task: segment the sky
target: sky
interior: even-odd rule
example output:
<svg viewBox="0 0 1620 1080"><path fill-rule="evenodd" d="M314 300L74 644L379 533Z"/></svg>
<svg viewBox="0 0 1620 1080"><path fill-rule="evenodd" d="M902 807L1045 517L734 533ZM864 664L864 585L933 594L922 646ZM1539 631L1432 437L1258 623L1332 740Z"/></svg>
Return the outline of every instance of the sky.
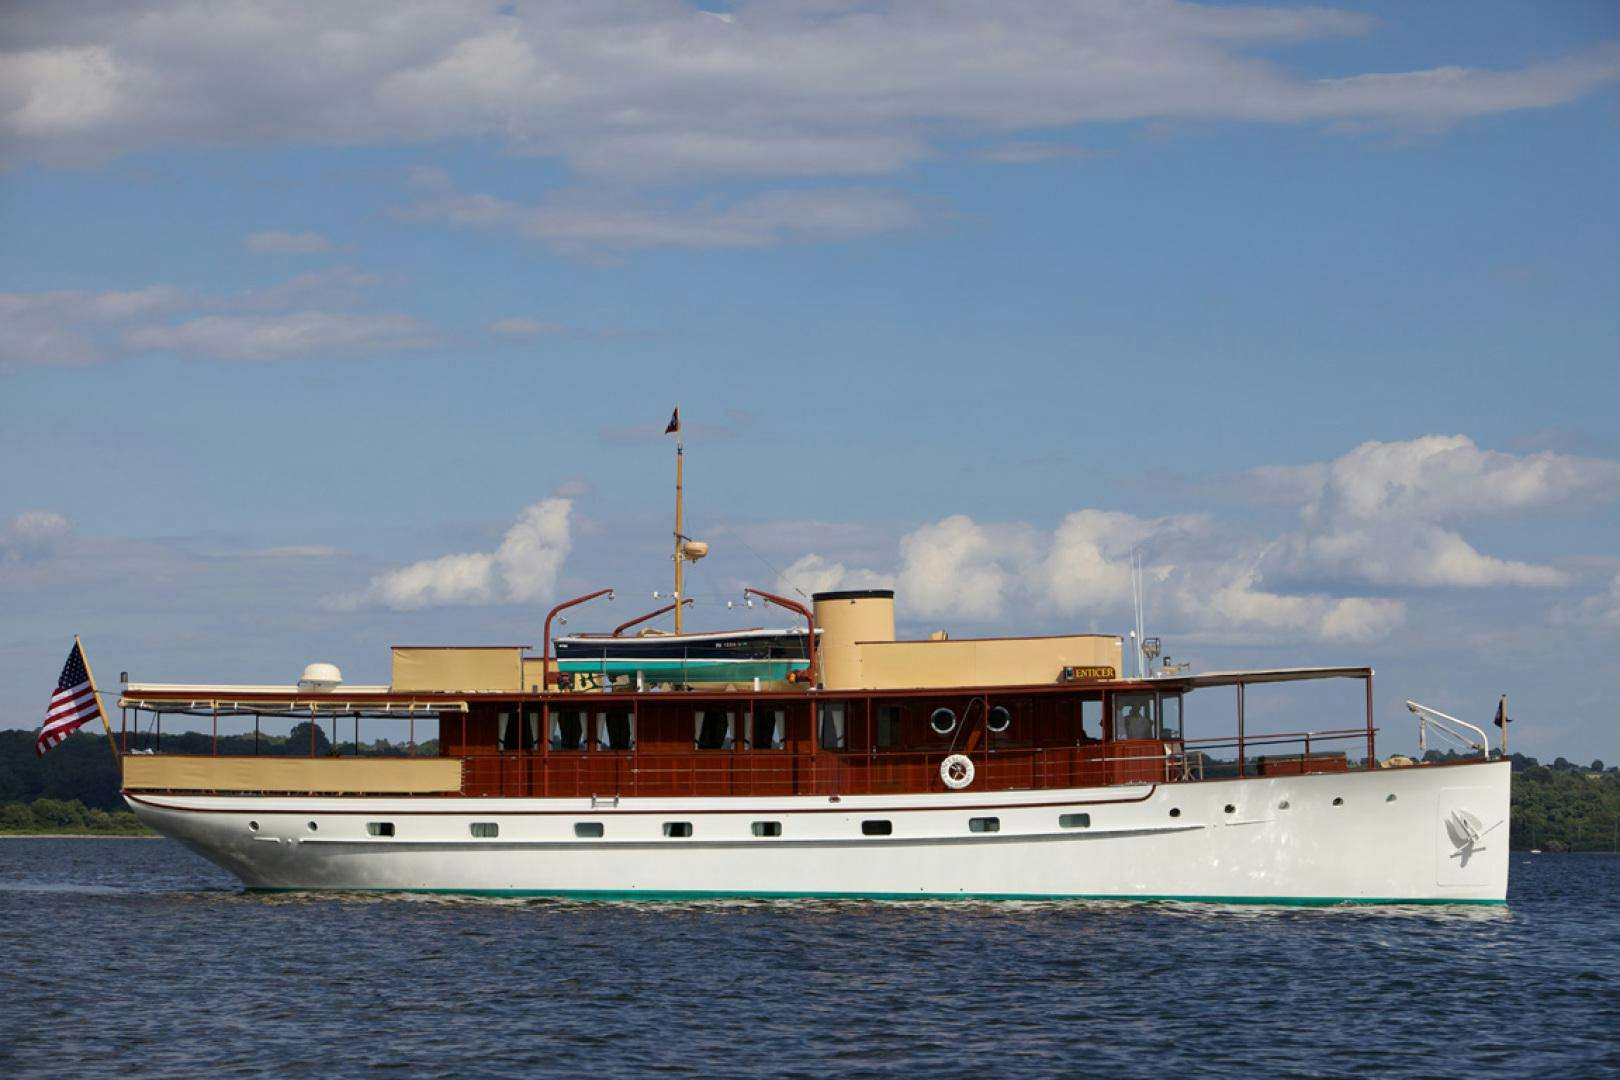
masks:
<svg viewBox="0 0 1620 1080"><path fill-rule="evenodd" d="M744 588L895 587L901 632L960 636L1128 630L1131 552L1145 563L1147 630L1192 668L1373 664L1382 750L1415 746L1407 697L1482 724L1509 694L1513 750L1583 762L1620 757L1620 6L1598 0L1557 4L707 3L629 3L9 4L0 15L0 726L35 727L75 632L102 680L288 683L312 660L337 662L350 682L386 682L391 643L540 644L543 615L556 600L611 585L617 598L576 611L570 629L604 629L658 605L670 588L673 440L661 432L677 403L685 424L688 532L713 546L690 576L693 627L787 623L781 615L729 608ZM1289 731L1359 724L1358 694L1332 687L1255 690L1250 712ZM1225 732L1231 701L1189 702L1189 734Z"/></svg>

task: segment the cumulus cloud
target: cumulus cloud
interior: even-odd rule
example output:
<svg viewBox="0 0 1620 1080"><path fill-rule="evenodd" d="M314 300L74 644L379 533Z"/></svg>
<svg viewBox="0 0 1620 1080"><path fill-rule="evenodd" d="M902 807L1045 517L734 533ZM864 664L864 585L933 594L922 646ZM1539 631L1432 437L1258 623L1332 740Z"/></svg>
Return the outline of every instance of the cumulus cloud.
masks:
<svg viewBox="0 0 1620 1080"><path fill-rule="evenodd" d="M270 315L209 315L168 326L145 327L129 331L123 339L130 348L146 350L173 350L215 359L260 361L312 355L361 354L425 347L436 340L429 327L413 317L399 313L366 313L302 311Z"/></svg>
<svg viewBox="0 0 1620 1080"><path fill-rule="evenodd" d="M418 562L374 577L364 590L331 597L327 606L341 611L374 606L405 611L440 606L533 602L549 596L571 547L571 499L554 497L527 506L495 551L448 555Z"/></svg>
<svg viewBox="0 0 1620 1080"><path fill-rule="evenodd" d="M1513 454L1483 449L1463 435L1430 435L1407 441L1366 443L1330 462L1257 469L1250 476L1263 495L1299 505L1302 527L1274 549L1275 568L1297 576L1348 576L1379 585L1474 588L1504 585L1549 588L1567 583L1567 575L1554 567L1500 558L1480 552L1453 527L1460 522L1495 515L1525 512L1620 494L1620 462L1553 453Z"/></svg>
<svg viewBox="0 0 1620 1080"><path fill-rule="evenodd" d="M46 510L27 510L11 518L0 532L0 558L10 561L30 560L46 557L55 551L72 531L68 518L58 512Z"/></svg>
<svg viewBox="0 0 1620 1080"><path fill-rule="evenodd" d="M251 252L271 254L311 254L329 251L332 246L329 240L320 233L309 231L295 233L280 231L262 231L249 234L244 238L244 246Z"/></svg>
<svg viewBox="0 0 1620 1080"><path fill-rule="evenodd" d="M789 595L796 592L811 597L816 593L841 589L893 588L895 584L894 576L858 568L851 568L840 562L815 554L808 554L797 559L781 572L775 586L778 592Z"/></svg>
<svg viewBox="0 0 1620 1080"><path fill-rule="evenodd" d="M901 538L890 569L880 557L868 568L816 554L803 556L783 577L825 588L854 583L894 583L906 617L955 617L978 623L1000 622L1011 609L1089 620L1129 610L1133 552L1141 557L1154 619L1180 635L1225 640L1239 637L1350 642L1375 641L1395 631L1406 620L1407 604L1393 591L1403 588L1557 587L1569 584L1569 574L1554 567L1489 555L1476 549L1452 527L1480 517L1539 511L1620 495L1620 462L1550 453L1512 454L1483 449L1464 436L1431 435L1403 442L1368 442L1331 461L1257 469L1248 477L1253 495L1299 507L1299 525L1278 535L1238 534L1203 515L1148 518L1090 507L1068 514L1049 532L1022 525L992 525L958 514L918 527ZM1554 610L1560 621L1620 626L1619 577L1604 593Z"/></svg>
<svg viewBox="0 0 1620 1080"><path fill-rule="evenodd" d="M1386 598L1281 592L1267 587L1257 563L1258 541L1234 553L1212 554L1205 519L1194 516L1147 519L1120 512L1084 509L1068 515L1050 535L1026 526L988 526L958 514L917 528L900 539L896 574L850 568L813 554L799 559L783 577L825 588L894 583L904 617L955 617L975 623L1000 622L1016 604L1029 611L1090 620L1123 613L1131 603L1131 553L1141 553L1155 615L1184 636L1229 640L1238 636L1342 642L1373 641L1398 627L1406 616L1403 602Z"/></svg>

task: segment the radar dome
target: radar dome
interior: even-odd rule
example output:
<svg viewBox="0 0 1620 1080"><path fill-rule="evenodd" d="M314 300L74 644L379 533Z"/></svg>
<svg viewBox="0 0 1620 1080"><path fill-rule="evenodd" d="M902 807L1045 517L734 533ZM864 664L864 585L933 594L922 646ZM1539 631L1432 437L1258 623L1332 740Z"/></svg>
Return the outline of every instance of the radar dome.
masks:
<svg viewBox="0 0 1620 1080"><path fill-rule="evenodd" d="M331 690L341 684L342 680L340 669L335 664L318 662L307 665L298 683L299 690Z"/></svg>

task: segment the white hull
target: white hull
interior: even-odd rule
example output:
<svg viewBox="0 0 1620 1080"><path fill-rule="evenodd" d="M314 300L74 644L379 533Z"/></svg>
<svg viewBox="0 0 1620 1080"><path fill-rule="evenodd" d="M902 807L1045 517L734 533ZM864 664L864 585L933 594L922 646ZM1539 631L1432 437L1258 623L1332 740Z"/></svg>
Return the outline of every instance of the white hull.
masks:
<svg viewBox="0 0 1620 1080"><path fill-rule="evenodd" d="M1506 899L1510 766L1495 762L1304 776L1042 791L842 797L622 799L403 798L334 798L131 795L128 801L142 820L260 889L430 891L458 893L668 898L729 895L900 898L1162 898L1281 903L1388 902L1490 903ZM865 821L889 821L892 835L863 835ZM498 825L498 838L473 837L474 822ZM665 823L690 823L691 837L665 836ZM998 832L971 832L974 818L996 818ZM780 822L780 836L755 835L755 822ZM601 838L576 836L576 825L602 824ZM394 836L372 835L372 823L392 824ZM1059 823L1072 814L1089 814L1089 825Z"/></svg>

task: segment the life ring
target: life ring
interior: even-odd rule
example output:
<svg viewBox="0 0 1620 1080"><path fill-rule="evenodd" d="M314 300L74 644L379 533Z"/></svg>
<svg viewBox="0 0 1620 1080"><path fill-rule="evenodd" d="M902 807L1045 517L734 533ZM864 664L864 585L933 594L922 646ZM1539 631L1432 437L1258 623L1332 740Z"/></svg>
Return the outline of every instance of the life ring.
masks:
<svg viewBox="0 0 1620 1080"><path fill-rule="evenodd" d="M963 754L952 754L943 760L940 767L940 776L945 785L954 790L964 789L971 785L975 776L975 766L971 759Z"/></svg>

